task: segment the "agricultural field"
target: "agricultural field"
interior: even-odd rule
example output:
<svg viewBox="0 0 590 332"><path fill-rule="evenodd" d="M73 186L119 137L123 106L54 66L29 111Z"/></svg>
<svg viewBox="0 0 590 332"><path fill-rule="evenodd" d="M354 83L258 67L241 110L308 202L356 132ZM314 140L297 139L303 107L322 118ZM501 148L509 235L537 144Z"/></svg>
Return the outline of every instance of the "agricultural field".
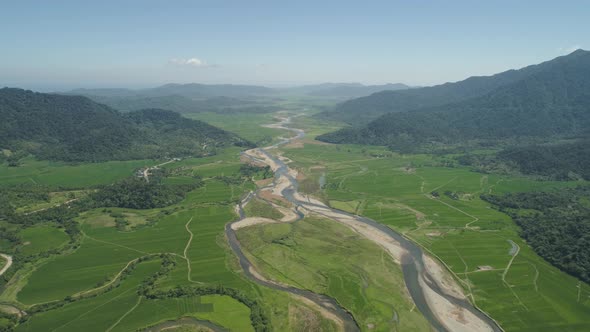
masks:
<svg viewBox="0 0 590 332"><path fill-rule="evenodd" d="M270 128L261 127L261 124L272 123L274 115L273 113L268 113L258 114L254 113L242 114L237 113L229 114L224 114L203 112L201 113L196 113L186 114L187 117L194 119L203 121L228 131L235 133L248 140L255 143L269 144L278 136L279 136L285 133L281 130Z"/></svg>
<svg viewBox="0 0 590 332"><path fill-rule="evenodd" d="M113 161L97 163L88 163L72 164L61 162L43 161L39 161L32 158L25 158L22 165L15 167L9 167L4 164L0 164L0 185L8 185L24 183L29 183L49 186L53 187L74 188L81 188L103 184L108 184L120 179L127 177L136 169L147 166L157 165L157 161L144 160L124 161Z"/></svg>
<svg viewBox="0 0 590 332"><path fill-rule="evenodd" d="M133 331L183 318L205 321L233 331L255 331L251 315L260 310L268 320L267 325L272 331L338 330L338 326L315 307L283 292L260 286L245 277L224 235L225 225L237 219L234 206L247 193L256 189L254 181L262 178L260 174L244 176L239 148L233 146L208 157L178 160L161 166L166 176L161 179L163 185L197 185L172 205L143 210L118 207L90 207L74 218L80 234L71 236L55 222L19 229L2 220L0 226L20 237L19 254L37 258L26 262L7 281L0 296L0 304L8 304L32 313L16 331ZM308 135L277 150L291 160L290 167L298 170L299 191L311 194L336 209L367 216L398 231L445 264L474 304L492 316L506 331L587 331L590 327L590 286L556 269L535 254L520 237L513 221L478 197L483 193L503 193L575 186L580 182L538 181L523 176L478 173L452 162L450 156L400 155L380 146L334 145L314 141L314 136L341 126L337 123L322 124L307 116L293 117L293 126L305 128ZM333 297L354 316L363 331L428 330L428 323L408 298L400 267L378 246L338 223L324 219L307 218L293 223L269 224L240 229L237 233L244 252L266 278ZM0 167L1 184L38 183L52 188L48 201L28 201L19 206L18 213L36 213L76 198L90 197L97 186L130 177L137 168L159 164L163 161L113 162L75 165L25 159L21 168ZM256 114L249 118L207 113L194 115L216 122L252 141L274 141L285 132L258 126L273 121L273 114ZM225 287L261 305L254 310L236 297L220 294L150 298L141 294L141 287L155 275L160 276L153 282L154 291L171 292L179 287ZM254 197L245 208L246 215L278 219L284 215L264 201ZM165 273L159 273L167 260L174 266Z"/></svg>
<svg viewBox="0 0 590 332"><path fill-rule="evenodd" d="M582 331L590 330L590 323L587 318L590 311L590 286L560 271L535 254L518 235L518 228L508 216L495 210L479 198L479 194L542 190L576 185L580 182L539 181L520 176L476 173L458 165L449 165L444 158L425 155L398 155L383 148L353 145L329 145L308 141L302 147L284 146L284 155L294 161L292 165L310 178L317 179L319 174L325 175L325 184L317 187L315 195L335 208L369 217L394 229L419 244L448 267L474 303L493 317L508 331L549 331L563 329Z"/></svg>
<svg viewBox="0 0 590 332"><path fill-rule="evenodd" d="M52 249L61 247L69 241L69 236L61 229L51 225L39 225L21 230L20 235L24 243L23 247L20 249L24 254L33 255L41 253Z"/></svg>
<svg viewBox="0 0 590 332"><path fill-rule="evenodd" d="M176 267L156 281L156 290L169 290L178 286L201 287L215 287L219 285L238 290L250 298L259 301L274 330L295 330L311 322L313 326L323 326L328 331L336 328L316 310L285 293L260 287L244 278L232 252L228 248L223 232L226 223L235 220L234 204L247 192L255 188L254 182L230 180L238 178L240 169L239 148L228 148L215 156L182 160L162 166L173 172L162 182L176 184L190 183L196 176L203 180L203 185L187 194L185 199L176 204L162 208L142 210L112 207L91 209L80 214L76 219L81 233L78 245L59 254L50 255L24 265L6 285L0 297L0 303L6 303L31 312L52 304L65 303L62 307L32 314L25 323L18 325L17 331L53 330L58 331L124 331L135 330L184 317L190 317L209 322L233 331L253 331L250 315L250 308L232 297L224 295L210 295L164 299L148 299L138 295L138 286L160 269L160 260L141 262L127 277L125 271L142 257L164 253L170 255ZM20 250L25 255L45 255L48 251L60 248L71 240L63 229L49 224L23 228L18 235L25 244ZM69 188L82 188L99 184L84 177L69 178ZM52 193L49 205L57 205L72 191ZM57 174L66 174L73 166L54 166L48 179ZM20 211L33 211L46 206L31 203ZM122 178L133 174L134 165L123 174L123 168L118 169ZM123 218L128 222L124 228L117 227L116 218ZM200 310L201 305L213 305L214 311ZM84 194L75 190L76 195Z"/></svg>

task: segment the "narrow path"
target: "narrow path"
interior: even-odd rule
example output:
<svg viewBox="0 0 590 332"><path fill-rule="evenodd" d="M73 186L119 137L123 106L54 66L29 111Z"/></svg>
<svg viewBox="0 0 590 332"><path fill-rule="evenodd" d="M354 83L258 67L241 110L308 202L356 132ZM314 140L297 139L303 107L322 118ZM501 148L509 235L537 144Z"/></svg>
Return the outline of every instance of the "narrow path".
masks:
<svg viewBox="0 0 590 332"><path fill-rule="evenodd" d="M528 311L529 311L528 307L527 307L518 295L514 290L512 285L507 282L505 278L513 262L518 254L520 250L520 246L512 241L513 240L508 240L512 245L516 247L516 250L513 255L504 271L502 275L502 280L505 285L506 285L513 295L524 308Z"/></svg>
<svg viewBox="0 0 590 332"><path fill-rule="evenodd" d="M109 327L105 332L109 332L119 324L120 324L120 322L132 312L139 306L143 298L143 296L139 296L138 299L137 303L114 323L114 324Z"/></svg>
<svg viewBox="0 0 590 332"><path fill-rule="evenodd" d="M13 260L11 256L5 254L1 254L0 252L0 256L4 258L6 261L5 265L3 267L0 271L0 276L4 274L11 266L13 264Z"/></svg>
<svg viewBox="0 0 590 332"><path fill-rule="evenodd" d="M190 259L188 257L188 251L192 242L193 236L193 234L189 227L189 226L193 219L193 217L191 217L185 225L185 228L190 235L187 243L183 252L183 256L182 257L186 260L187 264L187 271L188 269L187 276L187 280L190 282L199 283L201 282L196 282L192 280L191 275L192 271Z"/></svg>
<svg viewBox="0 0 590 332"><path fill-rule="evenodd" d="M129 247L115 243L107 241L97 239L92 237L88 235L83 231L81 229L81 234L85 237L94 241L106 244L108 244L116 246L123 248L140 253L146 255L150 253L146 252Z"/></svg>
<svg viewBox="0 0 590 332"><path fill-rule="evenodd" d="M132 291L136 290L136 288L131 288L127 290L126 290L120 294L109 300L104 303L101 304L96 307L85 312L73 319L56 328L52 330L52 332L60 330L60 329L85 316L114 301L129 292Z"/></svg>
<svg viewBox="0 0 590 332"><path fill-rule="evenodd" d="M533 280L534 288L535 286L535 291L538 292L538 286L537 282L539 277L539 271L535 264L529 262L529 264L533 266L535 270L535 275Z"/></svg>
<svg viewBox="0 0 590 332"><path fill-rule="evenodd" d="M79 198L74 198L59 204L57 204L53 206L36 210L25 213L24 214L24 215L28 215L40 212L45 211L51 208L54 208L59 207L63 205L67 205L71 203L79 200Z"/></svg>
<svg viewBox="0 0 590 332"><path fill-rule="evenodd" d="M125 267L121 270L118 273L112 280L105 284L101 286L91 289L79 292L71 296L74 297L80 297L85 295L86 294L97 291L104 288L108 287L118 280L121 275L130 265L139 260L139 258L135 258L127 263Z"/></svg>
<svg viewBox="0 0 590 332"><path fill-rule="evenodd" d="M473 218L473 220L465 224L464 228L469 228L471 224L475 223L475 222L479 221L479 218L464 211L454 206L439 199L436 199L427 194L423 194L429 199L434 200L455 210L471 218Z"/></svg>
<svg viewBox="0 0 590 332"><path fill-rule="evenodd" d="M512 257L509 262L502 275L502 280L508 287L512 287L511 286L505 279L508 272L514 260L518 254L520 250L520 246L519 246L511 240L509 240L510 243L516 247L516 251L512 256Z"/></svg>
<svg viewBox="0 0 590 332"><path fill-rule="evenodd" d="M158 169L159 167L173 162L178 161L177 157L172 159L166 162L153 166L145 168L141 173L142 173L142 177L149 183L149 172L154 169Z"/></svg>

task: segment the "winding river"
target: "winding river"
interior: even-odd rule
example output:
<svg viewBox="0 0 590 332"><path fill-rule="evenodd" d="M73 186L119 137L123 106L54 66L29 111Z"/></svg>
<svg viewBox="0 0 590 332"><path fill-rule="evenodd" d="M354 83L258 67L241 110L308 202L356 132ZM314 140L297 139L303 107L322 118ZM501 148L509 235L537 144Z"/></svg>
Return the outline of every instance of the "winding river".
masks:
<svg viewBox="0 0 590 332"><path fill-rule="evenodd" d="M278 123L266 126L285 130L295 133L293 137L283 139L277 144L264 148L259 148L246 151L242 154L257 162L262 162L270 166L275 171L275 178L272 187L278 190L281 196L293 204L299 219L303 217L301 210L320 215L347 225L362 234L372 233L379 235L380 242L371 237L366 237L383 247L387 247L391 243L398 247L399 254L394 258L400 263L407 289L415 305L435 330L443 332L452 331L502 331L498 324L484 313L475 307L465 297L449 291L445 286L449 281L442 280L441 273L431 273L432 264L426 264L424 253L419 246L388 227L373 220L329 207L321 202L298 193L298 183L289 167L278 157L273 155L268 151L305 136L304 130L288 127L291 117L285 117ZM352 315L332 298L265 279L254 267L244 254L236 237L235 226L246 218L242 207L253 197L251 192L237 207L240 219L225 226L225 232L231 248L238 258L239 262L247 277L258 284L306 298L337 317L341 322L345 331L358 331L360 328ZM394 256L393 251L388 251Z"/></svg>

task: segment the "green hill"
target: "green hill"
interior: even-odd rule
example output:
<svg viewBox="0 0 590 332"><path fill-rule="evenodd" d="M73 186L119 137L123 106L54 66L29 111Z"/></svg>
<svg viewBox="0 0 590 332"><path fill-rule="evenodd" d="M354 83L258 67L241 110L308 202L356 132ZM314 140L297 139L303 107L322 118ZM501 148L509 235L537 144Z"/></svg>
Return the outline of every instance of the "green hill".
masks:
<svg viewBox="0 0 590 332"><path fill-rule="evenodd" d="M250 143L234 135L200 121L185 119L175 112L151 109L124 114L84 97L38 93L19 89L4 88L0 90L0 116L3 120L0 124L0 148L11 151L12 156L31 153L41 159L72 161L97 161L209 155L215 153L217 148L232 145L249 145Z"/></svg>

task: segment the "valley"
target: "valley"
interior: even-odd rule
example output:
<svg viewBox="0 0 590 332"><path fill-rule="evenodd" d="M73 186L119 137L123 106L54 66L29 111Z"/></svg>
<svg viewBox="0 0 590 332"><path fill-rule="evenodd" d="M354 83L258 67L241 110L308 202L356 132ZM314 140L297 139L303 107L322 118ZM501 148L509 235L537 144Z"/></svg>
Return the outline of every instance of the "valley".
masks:
<svg viewBox="0 0 590 332"><path fill-rule="evenodd" d="M76 218L81 225L80 247L63 256L54 256L26 267L7 284L0 300L27 312L70 296L75 299L72 303L34 315L16 331L35 330L39 324L66 331L74 328L122 330L146 326L146 313L163 300L134 295L139 281L155 271L163 254L176 266L155 285L163 290L182 285L197 288L221 282L259 300L270 315L273 329L295 329L296 319L283 316L294 311L312 320L308 324L328 330L421 330L430 325L441 331L531 330L562 323L561 305L578 306L580 316L570 316L569 325L579 324L584 331L584 315L589 305L590 286L578 283L541 260L518 237L510 219L492 210L472 194L568 186L574 183L549 181L541 182L515 176L482 175L463 168L436 167L437 159L426 155L403 156L375 147L324 145L298 129L292 138L274 138L275 146L240 153L256 163L268 164L275 173L274 184L257 184L247 181L240 184L224 184L217 176L235 174L244 161L237 149L212 157L189 159L160 166L165 169L184 168L204 176L205 186L189 193L181 202L164 209L140 210L112 208L89 210ZM150 317L152 326L181 317L193 317L232 330L246 330L222 319L231 307L240 303L225 295L205 295L207 301L181 297L174 301L213 303L216 314L199 312L199 305L175 304L178 308ZM321 132L325 126L308 122L309 114L297 112L289 119L284 112L274 116L282 121L270 126L284 137L290 137L291 128L303 127L311 133ZM90 309L108 304L112 315L94 328L84 324L97 323ZM133 221L128 232L114 229L114 211ZM555 278L570 285L569 296L563 298L565 287L557 294L547 287ZM432 196L432 192L447 190L461 193L466 198L459 200ZM229 316L238 324L250 325L246 307ZM247 214L244 210L254 198L269 208L258 207ZM542 307L555 309L545 312L543 320L527 314ZM191 181L184 175L166 177L169 183ZM239 134L246 136L255 131L246 125ZM138 266L123 279L131 265ZM511 242L519 249L510 253ZM329 256L316 255L323 250ZM355 264L348 257L359 258ZM238 216L233 212L238 203ZM148 227L149 220L158 220Z"/></svg>
<svg viewBox="0 0 590 332"><path fill-rule="evenodd" d="M180 328L222 331L583 331L589 330L590 294L587 238L590 213L586 153L588 140L577 126L587 115L579 110L584 92L574 86L571 104L566 93L555 94L555 100L568 99L558 106L553 101L539 108L548 112L534 121L519 113L518 125L535 125L540 132L549 132L547 120L563 109L566 120L555 135L525 136L495 120L484 125L495 135L483 137L470 136L482 108L499 117L512 109L497 100L513 100L524 113L532 111L527 93L517 94L511 87L531 88L530 79L545 87L548 75L565 66L564 73L571 74L575 65L586 71L587 53L578 51L569 56L516 71L434 87L414 88L386 85L392 90L344 101L342 93L349 91L351 98L381 86L323 85L280 90L243 86L172 85L146 90L85 90L86 97L63 94L46 94L16 89L0 89L0 111L7 117L0 140L0 331L161 331ZM384 99L406 109L351 123L343 122L360 103L382 110ZM165 103L178 111L136 108ZM437 110L416 110L412 107L424 101ZM424 130L438 129L445 129L435 136ZM416 123L431 123L415 131Z"/></svg>

